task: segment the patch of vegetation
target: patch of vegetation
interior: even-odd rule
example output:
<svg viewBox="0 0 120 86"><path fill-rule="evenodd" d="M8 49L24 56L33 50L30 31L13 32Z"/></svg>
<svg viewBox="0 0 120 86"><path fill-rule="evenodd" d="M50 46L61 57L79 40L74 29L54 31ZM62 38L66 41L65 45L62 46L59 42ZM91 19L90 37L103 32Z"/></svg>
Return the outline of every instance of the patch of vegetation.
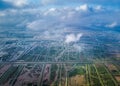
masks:
<svg viewBox="0 0 120 86"><path fill-rule="evenodd" d="M82 75L86 72L85 71L82 67L76 67L76 68L70 71L69 73L69 77L75 76L78 75Z"/></svg>

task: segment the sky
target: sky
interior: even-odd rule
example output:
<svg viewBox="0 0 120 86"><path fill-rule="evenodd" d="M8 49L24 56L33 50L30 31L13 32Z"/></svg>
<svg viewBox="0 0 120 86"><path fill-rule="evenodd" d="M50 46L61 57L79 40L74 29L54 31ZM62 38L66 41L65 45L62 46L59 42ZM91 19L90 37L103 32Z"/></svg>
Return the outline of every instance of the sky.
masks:
<svg viewBox="0 0 120 86"><path fill-rule="evenodd" d="M59 39L62 41L63 39L65 43L74 42L78 41L81 37L82 36L84 35L82 31L77 33L71 33L74 32L75 29L79 29L79 31L83 27L92 27L94 26L99 27L103 27L108 29L112 29L120 26L120 5L119 7L120 0L75 0L0 0L0 29L2 29L4 27L13 27L17 29L18 28L24 28L29 31L36 31L40 33L38 34L34 37L33 38L37 39L41 38L48 39ZM69 34L65 35L66 32L69 32Z"/></svg>

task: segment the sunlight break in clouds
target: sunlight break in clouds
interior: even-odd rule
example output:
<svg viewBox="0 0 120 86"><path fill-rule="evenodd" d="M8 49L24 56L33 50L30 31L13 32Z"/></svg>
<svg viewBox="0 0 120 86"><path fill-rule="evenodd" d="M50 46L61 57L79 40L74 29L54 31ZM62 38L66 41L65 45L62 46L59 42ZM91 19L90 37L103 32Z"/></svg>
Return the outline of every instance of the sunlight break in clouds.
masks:
<svg viewBox="0 0 120 86"><path fill-rule="evenodd" d="M72 42L76 42L79 41L82 36L82 34L80 33L76 35L74 34L72 34L66 35L65 39L65 43L69 43L68 44Z"/></svg>

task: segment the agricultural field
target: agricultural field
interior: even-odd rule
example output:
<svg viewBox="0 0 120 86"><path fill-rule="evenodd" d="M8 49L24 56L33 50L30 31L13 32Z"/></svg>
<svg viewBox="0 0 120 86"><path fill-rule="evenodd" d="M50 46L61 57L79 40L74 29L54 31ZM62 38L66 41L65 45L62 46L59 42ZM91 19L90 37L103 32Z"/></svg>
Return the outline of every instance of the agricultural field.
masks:
<svg viewBox="0 0 120 86"><path fill-rule="evenodd" d="M94 64L95 63L89 64L83 64L77 63L73 64L73 63L64 64L58 63L60 64L52 64L48 63L50 64L15 64L12 65L6 64L6 66L3 66L2 69L4 71L3 69L7 67L9 68L5 71L6 72L1 73L0 80L0 85L3 86L39 86L119 86L120 84L120 72L119 68L120 68L118 64L109 63L101 64L100 63Z"/></svg>
<svg viewBox="0 0 120 86"><path fill-rule="evenodd" d="M86 35L87 36L82 37L81 42L76 43L79 45L73 44L71 42L69 45L61 42L50 40L42 40L36 41L31 38L29 38L29 33L25 34L26 38L23 42L22 38L19 38L19 42L12 39L7 39L0 42L1 43L0 48L1 52L0 53L0 86L120 86L120 56L117 50L119 50L119 44L115 45L117 46L116 51L112 52L114 51L108 49L107 50L105 49L108 45L112 47L114 43L112 44L97 43L93 41L88 41L92 39ZM79 47L78 45L83 46L83 42L84 43L84 47ZM15 34L17 32L10 32ZM99 38L96 39L100 40Z"/></svg>

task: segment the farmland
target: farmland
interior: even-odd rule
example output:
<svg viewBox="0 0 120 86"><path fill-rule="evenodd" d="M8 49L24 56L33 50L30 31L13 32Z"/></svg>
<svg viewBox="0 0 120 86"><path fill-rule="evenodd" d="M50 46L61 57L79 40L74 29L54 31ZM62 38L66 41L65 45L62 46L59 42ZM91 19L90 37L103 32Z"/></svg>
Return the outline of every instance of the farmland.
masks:
<svg viewBox="0 0 120 86"><path fill-rule="evenodd" d="M119 52L120 46L114 42L110 44L106 44L105 41L99 42L97 42L101 40L97 35L96 37L91 35L90 37L86 34L83 38L82 37L80 42L76 43L75 45L71 43L70 44L66 44L62 42L58 41L50 40L44 40L38 39L40 40L35 40L31 37L29 33L25 33L21 31L22 32L18 34L24 34L25 38L21 38L16 35L14 39L10 38L1 37L0 48L1 51L0 56L0 86L120 86L120 57ZM19 33L15 31L15 29L12 30L15 32L9 31L9 33L14 34L14 35ZM110 47L113 47L116 46L116 51L110 50ZM95 43L95 41L88 41L93 39L97 39ZM38 33L36 31L33 35ZM7 34L3 33L1 34L5 35ZM13 36L8 34L10 36L9 37Z"/></svg>

